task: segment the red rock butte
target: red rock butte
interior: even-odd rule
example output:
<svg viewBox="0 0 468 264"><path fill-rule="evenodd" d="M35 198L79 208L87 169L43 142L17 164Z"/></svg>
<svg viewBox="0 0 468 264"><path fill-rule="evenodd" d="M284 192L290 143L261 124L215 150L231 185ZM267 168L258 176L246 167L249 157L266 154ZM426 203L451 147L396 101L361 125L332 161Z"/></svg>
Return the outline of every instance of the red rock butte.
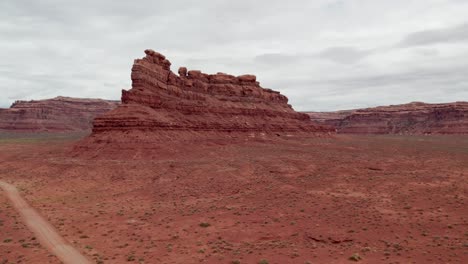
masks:
<svg viewBox="0 0 468 264"><path fill-rule="evenodd" d="M85 146L100 143L129 143L133 141L144 142L150 142L164 140L185 140L200 137L233 137L241 135L253 137L260 135L285 135L295 133L329 132L327 129L310 121L308 115L294 111L285 96L273 90L262 88L254 75L233 76L226 73L206 74L196 70L188 70L184 67L180 68L177 75L170 70L171 63L163 55L152 50L145 50L146 57L134 61L131 77L132 81L132 88L128 91L122 90L122 104L117 108L95 119L92 134L86 141Z"/></svg>

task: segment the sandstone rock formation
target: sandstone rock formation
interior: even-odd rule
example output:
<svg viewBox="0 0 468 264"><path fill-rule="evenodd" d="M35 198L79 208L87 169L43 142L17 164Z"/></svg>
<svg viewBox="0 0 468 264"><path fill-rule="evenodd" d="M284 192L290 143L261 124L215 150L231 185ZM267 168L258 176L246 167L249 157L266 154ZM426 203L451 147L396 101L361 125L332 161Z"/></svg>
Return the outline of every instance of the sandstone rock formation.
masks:
<svg viewBox="0 0 468 264"><path fill-rule="evenodd" d="M64 97L57 97L52 99L27 101L16 101L9 109L0 109L0 131L13 132L79 132L90 131L92 126L92 120L97 116L115 108L119 103L115 101L109 101L98 99L83 99Z"/></svg>
<svg viewBox="0 0 468 264"><path fill-rule="evenodd" d="M353 113L356 110L341 110L343 111L325 112L306 112L309 116L311 120L312 121L318 124L320 124L331 127L331 128L335 129L340 126L339 125L342 120Z"/></svg>
<svg viewBox="0 0 468 264"><path fill-rule="evenodd" d="M418 102L412 102L412 103L400 105L383 106L371 108L331 112L309 112L307 113L313 121L336 128L338 133L373 134L468 134L468 102L460 102L440 104L429 104Z"/></svg>
<svg viewBox="0 0 468 264"><path fill-rule="evenodd" d="M128 91L122 90L122 104L117 108L95 119L92 136L87 141L88 145L100 143L114 143L151 142L161 140L177 140L192 139L198 137L217 137L226 138L241 133L246 136L277 134L323 132L327 130L318 125L314 125L306 114L295 112L288 103L288 99L276 91L262 88L254 75L233 76L225 73L207 74L182 67L178 70L179 75L174 74L170 69L171 64L163 55L152 50L145 50L146 57L134 61L131 77L132 81L132 88Z"/></svg>

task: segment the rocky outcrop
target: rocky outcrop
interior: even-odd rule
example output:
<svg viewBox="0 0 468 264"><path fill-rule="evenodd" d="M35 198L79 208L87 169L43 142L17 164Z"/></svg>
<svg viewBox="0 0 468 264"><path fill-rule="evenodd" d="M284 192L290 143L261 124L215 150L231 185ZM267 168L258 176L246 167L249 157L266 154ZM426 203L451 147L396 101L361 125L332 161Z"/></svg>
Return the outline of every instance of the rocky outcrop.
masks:
<svg viewBox="0 0 468 264"><path fill-rule="evenodd" d="M0 131L13 132L79 132L90 131L92 126L92 120L97 116L114 109L119 103L115 101L109 101L98 99L83 99L64 97L55 97L57 98L43 100L21 101L15 101L9 109L0 109Z"/></svg>
<svg viewBox="0 0 468 264"><path fill-rule="evenodd" d="M336 128L338 133L373 134L468 134L468 102L460 102L440 104L429 104L418 102L412 102L412 103L400 105L383 106L371 108L331 112L306 112L313 121Z"/></svg>
<svg viewBox="0 0 468 264"><path fill-rule="evenodd" d="M339 125L342 120L353 113L356 110L341 110L343 111L327 112L306 112L309 116L311 120L312 121L318 124L320 124L331 127L331 128L336 129Z"/></svg>
<svg viewBox="0 0 468 264"><path fill-rule="evenodd" d="M94 123L93 132L86 144L91 145L101 143L114 143L151 142L161 140L180 140L193 139L199 137L218 137L225 138L236 135L254 136L261 134L285 135L289 133L302 133L327 132L325 128L313 124L306 114L295 112L284 95L270 89L262 88L254 75L235 76L223 73L211 74L206 74L196 70L188 70L184 67L179 68L177 75L170 70L171 63L163 55L152 50L145 50L146 57L134 61L131 75L132 83L132 89L122 91L122 103L118 108L95 119Z"/></svg>

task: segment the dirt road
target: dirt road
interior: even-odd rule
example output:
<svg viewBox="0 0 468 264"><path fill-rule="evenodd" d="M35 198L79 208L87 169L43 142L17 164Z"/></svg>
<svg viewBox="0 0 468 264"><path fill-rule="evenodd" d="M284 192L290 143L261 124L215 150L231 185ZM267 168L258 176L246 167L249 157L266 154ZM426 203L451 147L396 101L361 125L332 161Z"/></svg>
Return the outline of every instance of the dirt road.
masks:
<svg viewBox="0 0 468 264"><path fill-rule="evenodd" d="M37 237L43 246L58 257L62 261L66 264L84 264L91 263L89 260L72 246L65 241L56 231L52 225L50 224L33 209L20 195L16 188L12 185L2 181L0 181L0 188L3 189L7 196L11 201L16 209L21 215L25 223L28 227Z"/></svg>

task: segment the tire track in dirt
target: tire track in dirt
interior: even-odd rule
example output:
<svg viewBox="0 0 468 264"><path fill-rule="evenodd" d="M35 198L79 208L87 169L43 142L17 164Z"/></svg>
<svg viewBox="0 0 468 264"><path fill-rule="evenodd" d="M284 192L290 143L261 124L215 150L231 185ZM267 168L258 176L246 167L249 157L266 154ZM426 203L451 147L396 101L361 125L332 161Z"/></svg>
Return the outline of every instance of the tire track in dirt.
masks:
<svg viewBox="0 0 468 264"><path fill-rule="evenodd" d="M32 208L20 195L16 188L12 185L0 180L0 187L5 193L10 200L17 211L19 212L28 228L34 233L42 245L59 258L64 264L88 264L92 263L88 259L72 246L66 242L64 238L59 235L53 226L49 223Z"/></svg>

